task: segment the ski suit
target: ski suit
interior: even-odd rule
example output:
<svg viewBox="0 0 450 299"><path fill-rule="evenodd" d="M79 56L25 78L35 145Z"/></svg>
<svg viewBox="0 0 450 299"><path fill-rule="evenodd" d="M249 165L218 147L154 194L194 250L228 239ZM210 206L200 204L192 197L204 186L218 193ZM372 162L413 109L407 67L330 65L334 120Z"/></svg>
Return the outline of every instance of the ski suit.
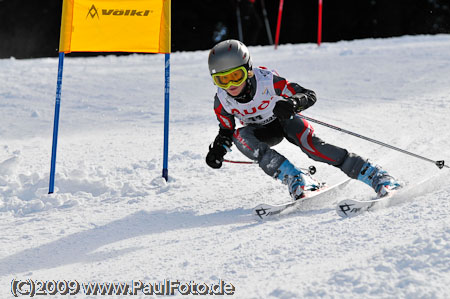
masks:
<svg viewBox="0 0 450 299"><path fill-rule="evenodd" d="M288 97L301 92L308 97L308 105L304 109L308 108L316 102L316 94L311 90L306 89L295 83L289 82L272 71L260 67L253 68L254 76L247 80L248 89L245 97L233 97L220 87L215 95L214 108L219 124L219 134L232 137L233 142L240 151L250 159L256 161L266 174L276 178L277 171L286 158L270 147L277 145L285 138L291 143L296 145L313 160L326 163L337 167L350 177L356 179L366 160L356 154L350 153L345 149L324 142L314 134L314 129L308 122L297 115L284 121L277 119L273 112L274 104L284 96ZM236 129L236 117L244 126Z"/></svg>

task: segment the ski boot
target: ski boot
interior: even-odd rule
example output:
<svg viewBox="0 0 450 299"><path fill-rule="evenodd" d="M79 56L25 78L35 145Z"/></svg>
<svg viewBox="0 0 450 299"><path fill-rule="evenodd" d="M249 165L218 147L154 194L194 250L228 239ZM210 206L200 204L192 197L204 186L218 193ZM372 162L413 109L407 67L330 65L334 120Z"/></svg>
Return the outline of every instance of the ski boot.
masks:
<svg viewBox="0 0 450 299"><path fill-rule="evenodd" d="M403 185L390 175L378 165L375 165L367 161L362 167L359 174L357 179L365 183L373 188L377 194L377 198L381 198L387 196L391 192L399 189L403 187Z"/></svg>
<svg viewBox="0 0 450 299"><path fill-rule="evenodd" d="M321 184L311 177L310 173L305 173L298 169L291 163L287 160L285 160L276 172L274 177L282 181L282 183L288 185L289 192L291 196L294 201L299 199L305 197L308 191L314 191L320 188Z"/></svg>

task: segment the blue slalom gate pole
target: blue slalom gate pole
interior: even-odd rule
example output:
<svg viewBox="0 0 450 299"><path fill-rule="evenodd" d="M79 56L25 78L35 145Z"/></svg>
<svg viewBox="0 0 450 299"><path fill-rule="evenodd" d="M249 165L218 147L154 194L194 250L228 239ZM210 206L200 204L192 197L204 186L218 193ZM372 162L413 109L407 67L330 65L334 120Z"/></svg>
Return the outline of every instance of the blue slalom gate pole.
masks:
<svg viewBox="0 0 450 299"><path fill-rule="evenodd" d="M56 98L55 107L54 119L53 138L52 151L51 162L50 177L49 190L49 194L54 192L55 171L56 163L57 141L58 136L59 116L60 109L61 93L62 82L63 72L63 66L65 54L64 52L60 52L59 55L58 71L57 80Z"/></svg>
<svg viewBox="0 0 450 299"><path fill-rule="evenodd" d="M169 102L170 88L170 52L165 55L165 94L164 117L164 139L163 160L163 164L162 177L168 182L168 160L169 126L169 106L170 100Z"/></svg>

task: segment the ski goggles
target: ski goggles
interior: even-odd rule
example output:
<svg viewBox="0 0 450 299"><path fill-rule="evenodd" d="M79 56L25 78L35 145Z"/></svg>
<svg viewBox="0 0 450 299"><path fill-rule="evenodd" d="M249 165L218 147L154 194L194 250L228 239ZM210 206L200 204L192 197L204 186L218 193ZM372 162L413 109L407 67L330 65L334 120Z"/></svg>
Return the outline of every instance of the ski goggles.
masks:
<svg viewBox="0 0 450 299"><path fill-rule="evenodd" d="M228 71L217 73L212 75L215 84L219 87L223 89L227 89L231 86L239 86L246 80L248 76L248 72L244 66L239 66L241 67L234 68Z"/></svg>

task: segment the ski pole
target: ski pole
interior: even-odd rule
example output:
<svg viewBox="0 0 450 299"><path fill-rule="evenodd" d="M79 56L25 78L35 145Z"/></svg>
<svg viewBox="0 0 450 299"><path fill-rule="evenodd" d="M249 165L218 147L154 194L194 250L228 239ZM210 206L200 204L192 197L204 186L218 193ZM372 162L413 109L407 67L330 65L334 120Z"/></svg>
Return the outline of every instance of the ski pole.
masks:
<svg viewBox="0 0 450 299"><path fill-rule="evenodd" d="M224 161L223 162L239 164L258 164L258 162L256 161L239 161L224 159ZM312 175L314 175L315 174L317 170L316 170L315 166L309 166L309 168L307 169L303 168L299 168L302 170L307 171Z"/></svg>
<svg viewBox="0 0 450 299"><path fill-rule="evenodd" d="M283 6L284 0L280 0L279 7L278 17L277 24L276 32L275 43L275 49L276 51L279 41L280 31L282 15L283 10Z"/></svg>
<svg viewBox="0 0 450 299"><path fill-rule="evenodd" d="M258 162L256 161L237 161L225 159L224 160L223 162L231 163L240 164L258 164Z"/></svg>
<svg viewBox="0 0 450 299"><path fill-rule="evenodd" d="M396 147L364 136L338 127L321 121L310 118L300 114L298 114L300 117L306 120L334 129L339 131L365 140L370 142L375 143L380 145L400 152L409 155L426 161L431 162L437 166L438 168L442 169L443 167L450 168L449 166L445 164L444 160L441 160L437 161L418 155L402 149Z"/></svg>
<svg viewBox="0 0 450 299"><path fill-rule="evenodd" d="M265 0L261 0L262 11L263 13L265 25L268 37L269 43L271 45L273 44L273 40L272 36L269 22L268 17L267 11L265 7Z"/></svg>
<svg viewBox="0 0 450 299"><path fill-rule="evenodd" d="M237 0L236 7L236 15L238 26L238 31L239 39L241 42L245 42L244 41L242 26L241 16L240 9L240 0Z"/></svg>

